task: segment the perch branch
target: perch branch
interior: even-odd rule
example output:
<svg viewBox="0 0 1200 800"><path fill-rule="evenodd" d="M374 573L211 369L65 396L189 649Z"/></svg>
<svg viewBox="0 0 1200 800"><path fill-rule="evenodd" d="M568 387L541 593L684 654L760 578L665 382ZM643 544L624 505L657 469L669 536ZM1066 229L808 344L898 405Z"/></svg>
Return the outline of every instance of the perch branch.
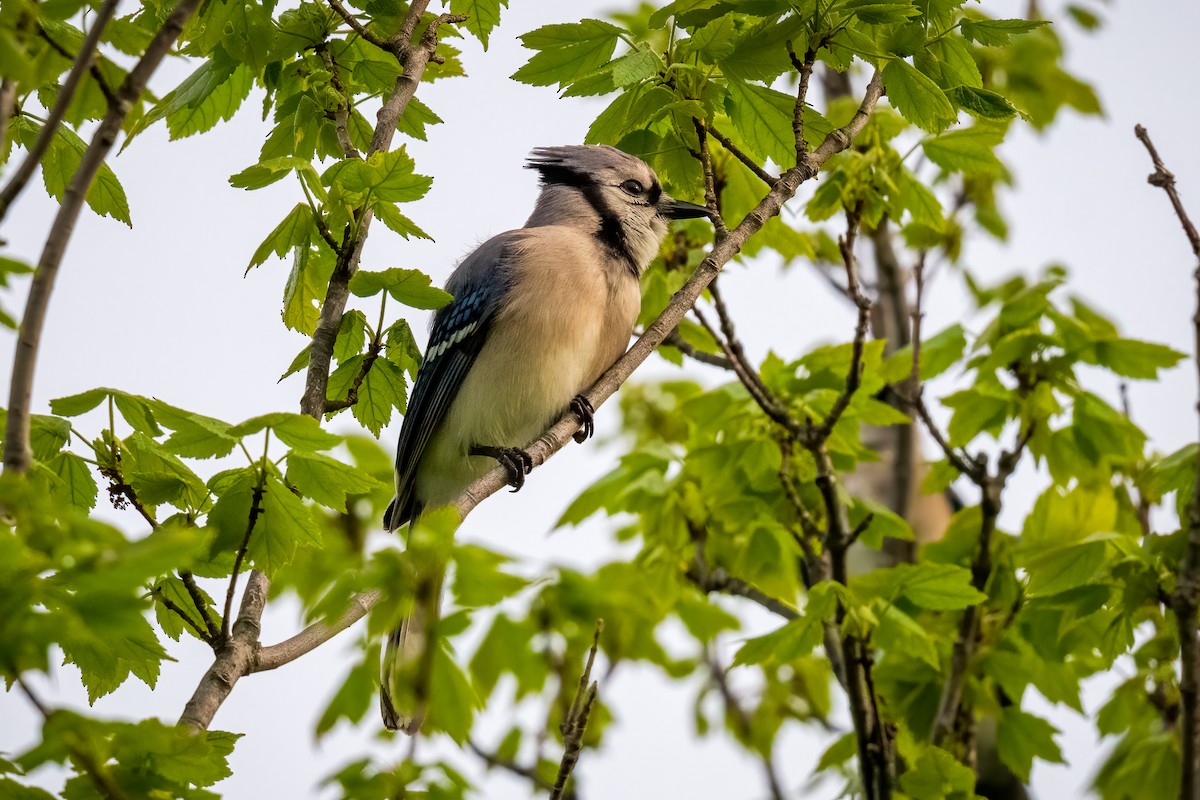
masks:
<svg viewBox="0 0 1200 800"><path fill-rule="evenodd" d="M1169 597L1178 628L1181 661L1180 694L1182 702L1181 726L1182 762L1180 800L1195 800L1200 797L1200 637L1197 630L1197 610L1200 603L1200 472L1198 472L1187 517L1187 540L1184 554L1178 568L1176 588ZM1194 273L1197 289L1197 309L1193 317L1194 341L1198 371L1200 371L1200 236L1183 206L1175 185L1175 176L1165 167L1144 126L1136 125L1135 134L1148 151L1155 169L1147 181L1166 192L1198 262Z"/></svg>

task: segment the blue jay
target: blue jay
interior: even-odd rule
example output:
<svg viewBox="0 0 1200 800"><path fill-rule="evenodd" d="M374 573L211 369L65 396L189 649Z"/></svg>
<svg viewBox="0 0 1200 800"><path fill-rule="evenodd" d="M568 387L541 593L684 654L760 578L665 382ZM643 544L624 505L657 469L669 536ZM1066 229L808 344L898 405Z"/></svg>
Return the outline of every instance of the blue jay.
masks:
<svg viewBox="0 0 1200 800"><path fill-rule="evenodd" d="M533 465L525 449L569 408L579 416L582 427L575 437L580 443L592 434L592 408L583 393L625 352L640 308L640 276L659 250L670 219L707 217L705 207L673 199L664 192L653 170L641 160L607 145L535 148L526 165L540 174L541 192L534 210L523 228L494 236L464 259L445 284L455 300L435 315L425 357L417 376L399 438L395 467L396 495L385 513L384 525L391 531L418 517L424 509L447 505L497 461L505 467L516 492ZM423 722L433 645L427 641L437 622L442 576L418 576L413 611L387 639L381 677L381 710L386 727L414 734Z"/></svg>

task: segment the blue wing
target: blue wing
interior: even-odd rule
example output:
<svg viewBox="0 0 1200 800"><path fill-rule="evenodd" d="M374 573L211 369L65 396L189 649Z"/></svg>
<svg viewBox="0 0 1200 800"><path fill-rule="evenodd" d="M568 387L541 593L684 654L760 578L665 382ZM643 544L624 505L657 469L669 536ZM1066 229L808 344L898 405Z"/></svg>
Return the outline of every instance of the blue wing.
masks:
<svg viewBox="0 0 1200 800"><path fill-rule="evenodd" d="M454 301L436 313L425 356L417 376L400 433L395 464L397 494L383 516L387 530L394 530L421 512L414 494L416 471L430 439L441 423L487 338L487 331L502 296L506 283L501 255L485 245L469 257L457 270L448 287L455 296Z"/></svg>

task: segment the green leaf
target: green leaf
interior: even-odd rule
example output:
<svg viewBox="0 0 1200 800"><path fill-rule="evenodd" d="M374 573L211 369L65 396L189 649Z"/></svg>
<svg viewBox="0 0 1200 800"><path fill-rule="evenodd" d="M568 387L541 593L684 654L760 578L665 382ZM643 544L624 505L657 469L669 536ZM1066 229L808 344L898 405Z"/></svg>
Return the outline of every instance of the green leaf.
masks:
<svg viewBox="0 0 1200 800"><path fill-rule="evenodd" d="M1007 766L1024 782L1028 782L1034 758L1053 763L1065 763L1060 748L1054 740L1057 729L1045 720L1022 711L1018 708L1011 706L1002 710L997 731L997 748L1001 761Z"/></svg>
<svg viewBox="0 0 1200 800"><path fill-rule="evenodd" d="M327 705L316 725L316 733L318 738L329 732L340 719L345 719L353 723L360 722L376 703L381 643L377 639L366 647L363 659L352 668Z"/></svg>
<svg viewBox="0 0 1200 800"><path fill-rule="evenodd" d="M956 121L957 113L939 86L905 61L897 59L888 62L882 72L889 101L905 118L922 129L935 133L941 131Z"/></svg>
<svg viewBox="0 0 1200 800"><path fill-rule="evenodd" d="M327 450L342 442L341 436L324 431L317 420L307 415L287 412L273 412L253 418L231 428L229 434L240 438L257 432L269 427L274 435L291 448L308 451Z"/></svg>
<svg viewBox="0 0 1200 800"><path fill-rule="evenodd" d="M658 74L663 67L662 61L657 54L649 50L634 50L620 57L611 64L611 71L612 79L616 86L623 87L641 82Z"/></svg>
<svg viewBox="0 0 1200 800"><path fill-rule="evenodd" d="M403 146L391 151L373 153L366 159L347 159L339 162L326 171L322 179L326 186L340 185L344 190L354 193L370 193L374 198L390 202L411 202L424 197L432 184L432 178L414 173L415 163Z"/></svg>
<svg viewBox="0 0 1200 800"><path fill-rule="evenodd" d="M930 745L900 777L900 786L906 794L914 798L951 798L970 797L974 795L975 781L975 774L970 768L960 763L949 752Z"/></svg>
<svg viewBox="0 0 1200 800"><path fill-rule="evenodd" d="M407 402L407 386L402 369L386 359L377 359L372 365L359 388L358 399L352 410L353 416L378 438L382 429L390 421L393 408L404 413Z"/></svg>
<svg viewBox="0 0 1200 800"><path fill-rule="evenodd" d="M960 29L964 38L982 45L991 46L1001 46L1010 44L1012 35L1024 34L1047 24L1046 20L1005 19L999 20L983 20L963 18Z"/></svg>
<svg viewBox="0 0 1200 800"><path fill-rule="evenodd" d="M222 457L229 454L237 444L239 438L229 433L231 426L220 420L179 409L159 400L152 400L151 404L156 419L174 432L162 445L177 455L192 458L203 458Z"/></svg>
<svg viewBox="0 0 1200 800"><path fill-rule="evenodd" d="M1116 374L1133 379L1155 380L1159 378L1159 370L1174 367L1187 355L1165 345L1137 340L1116 338L1095 342L1093 349L1094 361L1090 358L1086 359L1089 363L1095 363L1108 368Z"/></svg>
<svg viewBox="0 0 1200 800"><path fill-rule="evenodd" d="M244 0L229 4L229 15L223 29L222 46L233 58L258 72L268 63L277 32L269 8L252 0Z"/></svg>
<svg viewBox="0 0 1200 800"><path fill-rule="evenodd" d="M201 630L205 629L204 623L186 586L182 580L174 576L168 576L155 584L153 593L156 619L165 634L175 641L179 641L181 634L185 632L197 638L196 630L182 620L177 612L167 607L162 600L169 601ZM197 587L214 620L219 618L210 596L202 588Z"/></svg>
<svg viewBox="0 0 1200 800"><path fill-rule="evenodd" d="M96 482L87 463L80 457L68 452L59 452L47 462L47 466L61 479L66 490L66 497L73 505L86 509L93 509L96 502L98 491Z"/></svg>
<svg viewBox="0 0 1200 800"><path fill-rule="evenodd" d="M322 544L321 534L308 507L283 484L269 475L265 481L261 505L262 509L250 537L247 554L254 566L270 576L293 560L298 547L319 548Z"/></svg>
<svg viewBox="0 0 1200 800"><path fill-rule="evenodd" d="M731 80L727 82L726 111L737 130L760 161L769 158L777 164L786 168L795 163L795 144L792 123L795 100L784 94L760 85Z"/></svg>
<svg viewBox="0 0 1200 800"><path fill-rule="evenodd" d="M758 637L747 639L735 655L732 666L770 663L786 664L810 653L821 641L824 630L819 620L814 620L807 615L797 620L793 620L771 633Z"/></svg>
<svg viewBox="0 0 1200 800"><path fill-rule="evenodd" d="M289 328L311 336L319 320L320 306L328 287L328 281L335 266L333 255L327 248L314 249L308 244L295 248L292 267L285 285L282 317L285 325Z"/></svg>
<svg viewBox="0 0 1200 800"><path fill-rule="evenodd" d="M978 118L997 120L1005 120L1013 118L1018 112L1006 98L999 94L979 87L960 85L947 90L947 95L952 102L961 109Z"/></svg>
<svg viewBox="0 0 1200 800"><path fill-rule="evenodd" d="M61 203L67 188L79 167L87 145L73 130L66 126L60 126L52 137L42 161L43 182L48 193ZM93 211L102 216L109 216L132 227L127 199L123 189L112 170L107 164L102 164L87 192L86 202ZM37 132L30 131L29 142L22 142L29 148Z"/></svg>
<svg viewBox="0 0 1200 800"><path fill-rule="evenodd" d="M198 510L204 505L208 497L208 492L203 481L177 457L157 442L141 433L136 433L121 442L125 450L123 457L125 478L133 487L140 502L148 506L169 503L183 510L189 509Z"/></svg>
<svg viewBox="0 0 1200 800"><path fill-rule="evenodd" d="M360 270L350 279L349 288L354 295L361 297L370 297L386 290L393 298L411 307L422 309L437 309L446 306L453 300L453 296L441 289L432 286L429 276L417 269L391 268L378 272Z"/></svg>
<svg viewBox="0 0 1200 800"><path fill-rule="evenodd" d="M520 37L523 46L539 51L511 77L517 81L537 86L548 86L556 83L561 87L591 74L609 62L615 49L621 29L609 23L593 19L584 19L579 22L545 26Z"/></svg>
<svg viewBox="0 0 1200 800"><path fill-rule="evenodd" d="M433 241L432 237L426 232L398 210L394 203L381 200L373 203L372 208L376 216L388 228L406 240L415 237Z"/></svg>
<svg viewBox="0 0 1200 800"><path fill-rule="evenodd" d="M429 691L429 706L425 725L432 731L440 730L446 733L458 744L464 743L469 735L476 711L482 708L482 703L466 675L444 648L437 646L431 673Z"/></svg>
<svg viewBox="0 0 1200 800"><path fill-rule="evenodd" d="M984 601L987 596L971 586L971 571L957 565L926 562L919 564L901 564L894 567L876 570L853 579L851 584L854 590L864 597L877 596L891 601L902 596L920 607L932 610L960 610Z"/></svg>
<svg viewBox="0 0 1200 800"><path fill-rule="evenodd" d="M236 188L254 190L266 187L286 177L290 172L295 171L307 178L306 183L311 189L314 184L320 187L320 181L312 165L308 160L293 156L282 156L262 161L245 169L229 178L230 185Z"/></svg>
<svg viewBox="0 0 1200 800"><path fill-rule="evenodd" d="M427 140L426 125L439 124L444 121L430 108L414 96L410 100L397 126L397 131L422 141ZM394 78L389 84L394 82Z"/></svg>
<svg viewBox="0 0 1200 800"><path fill-rule="evenodd" d="M525 579L500 569L511 561L508 557L476 545L457 545L452 556L455 566L455 575L453 595L457 604L465 608L491 607L516 594L528 584Z"/></svg>
<svg viewBox="0 0 1200 800"><path fill-rule="evenodd" d="M996 128L977 125L970 128L951 131L922 143L925 154L931 161L944 169L954 172L994 174L1002 172L1004 167L993 151L1003 140L1003 130Z"/></svg>
<svg viewBox="0 0 1200 800"><path fill-rule="evenodd" d="M272 253L277 257L282 258L295 247L307 247L317 234L311 208L305 203L298 203L284 218L259 246L252 257L247 270L265 263Z"/></svg>
<svg viewBox="0 0 1200 800"><path fill-rule="evenodd" d="M500 23L501 13L500 9L508 6L508 0L449 0L450 12L454 14L465 14L468 18L463 25L481 41L484 51L488 48L490 32Z"/></svg>
<svg viewBox="0 0 1200 800"><path fill-rule="evenodd" d="M386 488L385 484L356 468L323 454L300 451L294 451L288 454L286 480L306 496L325 506L344 512L348 511L347 502L348 495L364 495Z"/></svg>
<svg viewBox="0 0 1200 800"><path fill-rule="evenodd" d="M921 12L914 4L912 0L848 0L842 7L866 23L872 25L879 25L895 23L902 23L913 17L920 16Z"/></svg>

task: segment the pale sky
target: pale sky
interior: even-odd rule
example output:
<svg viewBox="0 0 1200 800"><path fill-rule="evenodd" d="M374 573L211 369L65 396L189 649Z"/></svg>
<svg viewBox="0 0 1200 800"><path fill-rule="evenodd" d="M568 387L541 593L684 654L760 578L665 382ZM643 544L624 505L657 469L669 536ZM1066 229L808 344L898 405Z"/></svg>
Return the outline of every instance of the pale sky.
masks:
<svg viewBox="0 0 1200 800"><path fill-rule="evenodd" d="M286 266L275 261L241 277L253 249L300 196L290 180L251 194L227 187L226 178L254 162L265 131L254 94L233 122L206 135L168 144L162 126L146 133L112 164L129 196L135 229L85 212L65 261L51 306L35 386L35 411L46 412L49 399L107 384L235 422L270 410L296 410L303 379L274 382L305 342L282 327L278 317ZM1105 121L1066 114L1048 136L1018 130L1003 148L1018 185L1004 200L1013 235L1007 245L970 241L965 262L985 279L1062 262L1073 272L1070 288L1118 320L1127 336L1163 342L1192 353L1193 258L1164 195L1144 182L1151 163L1131 132L1135 123L1146 124L1196 217L1200 213L1200 150L1195 143L1194 43L1200 32L1200 6L1186 0L1127 1L1104 8L1108 23L1097 36L1064 24L1070 68L1096 84L1107 112ZM457 261L485 238L522 224L536 195L536 178L521 165L534 146L579 142L604 101L556 98L553 90L524 86L507 79L528 57L514 37L543 24L593 16L628 4L513 0L485 55L471 38L462 44L469 77L421 87L421 96L446 122L430 129L430 143L409 143L420 169L437 177L429 198L406 210L437 242L405 242L376 225L363 260L364 268L421 267L441 283ZM317 745L312 736L315 721L353 659L346 651L358 629L286 668L244 679L217 715L213 728L245 733L233 756L234 777L216 787L228 796L316 797L319 780L365 752L399 760L407 741L374 739L381 725L373 712L358 729L341 728ZM577 773L588 798L766 797L759 764L724 737L693 738L691 702L700 683L668 684L651 669L626 664L601 691L618 718L600 752L584 752ZM611 541L604 520L549 535L553 521L584 486L613 467L619 451L593 444L570 447L531 477L520 495L495 495L468 519L460 535L519 556L531 575L550 562L588 567L630 552ZM818 342L850 339L853 323L847 307L802 266L783 274L768 261L733 268L723 283L750 352L760 358L769 347L793 357ZM212 657L203 644L170 646L179 663L166 662L156 692L133 680L92 709L100 716L174 720ZM1131 385L1132 413L1157 448L1168 452L1196 438L1196 373L1187 361L1159 383ZM1108 745L1097 745L1090 722L1069 709L1049 707L1029 692L1025 702L1057 724L1068 766L1036 765L1032 788L1040 797L1081 798ZM799 792L829 738L791 724L777 742L776 762L794 797L833 797L839 786ZM13 255L34 262L54 210L35 179L3 228ZM18 752L30 743L38 722L21 695L0 693L0 753ZM965 301L952 276L944 274L930 290L927 331L961 319ZM35 682L52 705L86 705L74 667L65 667L53 680ZM1025 468L1007 495L1006 527L1013 530L1043 484ZM277 641L298 629L296 608L281 602L264 617L264 641ZM527 797L526 784L495 772L482 793L489 797ZM163 68L153 84L161 95L191 70L179 62ZM1095 678L1084 699L1092 714L1118 676ZM507 722L496 714L479 728L481 742L493 744ZM615 433L615 411L604 407L596 419L600 439ZM0 332L0 371L9 372L14 335ZM1092 388L1115 400L1115 381L1094 375ZM638 377L680 373L658 362ZM1019 5L996 0L987 7L1000 16ZM137 523L103 506L101 512L139 531ZM755 632L775 622L747 611ZM381 437L390 450L400 427L395 422ZM3 305L19 313L23 285ZM426 330L426 313L411 313L414 330ZM95 433L104 423L85 417L81 429ZM474 771L478 760L464 755L457 762ZM347 415L334 427L353 428Z"/></svg>

